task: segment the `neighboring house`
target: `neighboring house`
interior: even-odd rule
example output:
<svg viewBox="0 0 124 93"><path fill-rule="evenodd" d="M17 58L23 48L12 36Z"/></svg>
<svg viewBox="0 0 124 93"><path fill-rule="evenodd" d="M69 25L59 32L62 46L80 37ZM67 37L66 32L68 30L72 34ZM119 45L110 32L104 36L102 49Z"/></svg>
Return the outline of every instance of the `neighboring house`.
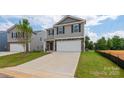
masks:
<svg viewBox="0 0 124 93"><path fill-rule="evenodd" d="M79 18L71 16L66 16L63 18L58 22L54 25L53 24L53 28L51 28L47 29L47 33L46 46L47 51L85 51L85 42L84 25L86 24L86 20Z"/></svg>
<svg viewBox="0 0 124 93"><path fill-rule="evenodd" d="M31 50L34 51L45 51L45 46L46 48L45 44L46 46L45 38L46 40L46 31L33 31L37 34L33 36L31 40Z"/></svg>
<svg viewBox="0 0 124 93"><path fill-rule="evenodd" d="M7 51L8 50L7 37L7 32L3 31L0 31L0 51Z"/></svg>
<svg viewBox="0 0 124 93"><path fill-rule="evenodd" d="M26 46L23 42L24 38L24 33L23 32L18 30L15 24L14 26L10 27L7 31L7 37L9 46L9 50L13 52L16 52L14 51L19 52L24 52L26 50ZM29 51L31 51L31 49L30 44L32 43L29 43ZM34 32L32 35L32 38L35 34Z"/></svg>

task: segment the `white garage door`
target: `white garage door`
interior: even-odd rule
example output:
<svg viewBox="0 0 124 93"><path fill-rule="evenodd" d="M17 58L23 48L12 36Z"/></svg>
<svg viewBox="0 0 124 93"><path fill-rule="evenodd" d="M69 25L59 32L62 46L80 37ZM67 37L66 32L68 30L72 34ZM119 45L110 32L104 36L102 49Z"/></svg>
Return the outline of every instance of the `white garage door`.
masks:
<svg viewBox="0 0 124 93"><path fill-rule="evenodd" d="M81 40L68 40L66 41L57 41L57 51L81 51Z"/></svg>
<svg viewBox="0 0 124 93"><path fill-rule="evenodd" d="M24 52L25 49L24 48L23 44L17 44L13 43L15 44L10 44L10 51L13 52Z"/></svg>

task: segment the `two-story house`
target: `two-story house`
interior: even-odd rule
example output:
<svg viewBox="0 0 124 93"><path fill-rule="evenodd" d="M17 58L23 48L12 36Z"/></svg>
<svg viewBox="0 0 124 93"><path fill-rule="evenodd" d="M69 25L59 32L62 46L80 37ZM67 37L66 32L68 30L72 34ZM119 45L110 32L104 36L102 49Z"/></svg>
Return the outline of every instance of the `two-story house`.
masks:
<svg viewBox="0 0 124 93"><path fill-rule="evenodd" d="M14 52L22 52L26 51L26 46L24 42L24 35L25 37L24 32L20 31L19 32L19 28L18 30L15 24L14 26L10 27L7 31L7 38L9 46L9 51ZM29 42L29 51L31 51L31 42ZM32 39L35 35L34 31L31 38ZM29 40L31 41L33 40Z"/></svg>
<svg viewBox="0 0 124 93"><path fill-rule="evenodd" d="M86 24L86 20L79 18L71 16L68 15L68 16L63 17L61 20L54 25L53 24L53 28L46 29L47 31L46 47L46 50L49 51L61 51L59 52L64 51L85 51L85 41L84 26Z"/></svg>

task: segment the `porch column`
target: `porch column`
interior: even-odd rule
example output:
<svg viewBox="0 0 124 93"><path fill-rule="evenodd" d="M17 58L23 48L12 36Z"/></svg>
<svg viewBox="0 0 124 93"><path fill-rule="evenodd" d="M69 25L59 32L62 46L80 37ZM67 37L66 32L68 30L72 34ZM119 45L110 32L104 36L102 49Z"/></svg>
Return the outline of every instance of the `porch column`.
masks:
<svg viewBox="0 0 124 93"><path fill-rule="evenodd" d="M43 43L43 50L45 53L46 50L46 45L47 47L46 43L47 44L45 40Z"/></svg>
<svg viewBox="0 0 124 93"><path fill-rule="evenodd" d="M56 41L54 39L53 44L53 51L56 51Z"/></svg>

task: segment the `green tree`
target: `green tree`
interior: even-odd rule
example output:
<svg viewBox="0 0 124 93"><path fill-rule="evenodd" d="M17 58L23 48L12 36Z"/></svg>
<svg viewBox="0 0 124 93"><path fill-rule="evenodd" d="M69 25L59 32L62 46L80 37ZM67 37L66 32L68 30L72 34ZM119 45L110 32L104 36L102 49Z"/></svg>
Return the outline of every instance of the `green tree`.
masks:
<svg viewBox="0 0 124 93"><path fill-rule="evenodd" d="M90 41L89 44L88 48L91 50L95 49L94 48L94 44L93 41Z"/></svg>
<svg viewBox="0 0 124 93"><path fill-rule="evenodd" d="M87 35L85 38L85 48L88 49L89 49L89 45L90 39Z"/></svg>
<svg viewBox="0 0 124 93"><path fill-rule="evenodd" d="M23 43L24 43L26 47L26 52L25 50L26 53L29 52L29 43L31 39L32 33L33 31L31 26L30 25L29 21L26 19L21 19L23 20L19 21L19 24L16 24L18 30L22 32L23 34L24 32ZM21 40L22 40L22 39L21 38Z"/></svg>
<svg viewBox="0 0 124 93"><path fill-rule="evenodd" d="M120 45L121 47L121 40L119 36L114 36L112 39L113 46L112 49L116 50L120 50L121 49Z"/></svg>
<svg viewBox="0 0 124 93"><path fill-rule="evenodd" d="M109 38L108 37L107 44L107 49L111 50L113 46L112 40Z"/></svg>
<svg viewBox="0 0 124 93"><path fill-rule="evenodd" d="M120 38L120 49L124 50L124 38Z"/></svg>
<svg viewBox="0 0 124 93"><path fill-rule="evenodd" d="M90 40L90 37L86 36L85 39L85 49L87 50L91 49L89 50L93 50L94 49L94 45L93 41Z"/></svg>
<svg viewBox="0 0 124 93"><path fill-rule="evenodd" d="M106 50L107 48L107 43L104 37L100 38L102 39L99 39L95 45L97 50Z"/></svg>

